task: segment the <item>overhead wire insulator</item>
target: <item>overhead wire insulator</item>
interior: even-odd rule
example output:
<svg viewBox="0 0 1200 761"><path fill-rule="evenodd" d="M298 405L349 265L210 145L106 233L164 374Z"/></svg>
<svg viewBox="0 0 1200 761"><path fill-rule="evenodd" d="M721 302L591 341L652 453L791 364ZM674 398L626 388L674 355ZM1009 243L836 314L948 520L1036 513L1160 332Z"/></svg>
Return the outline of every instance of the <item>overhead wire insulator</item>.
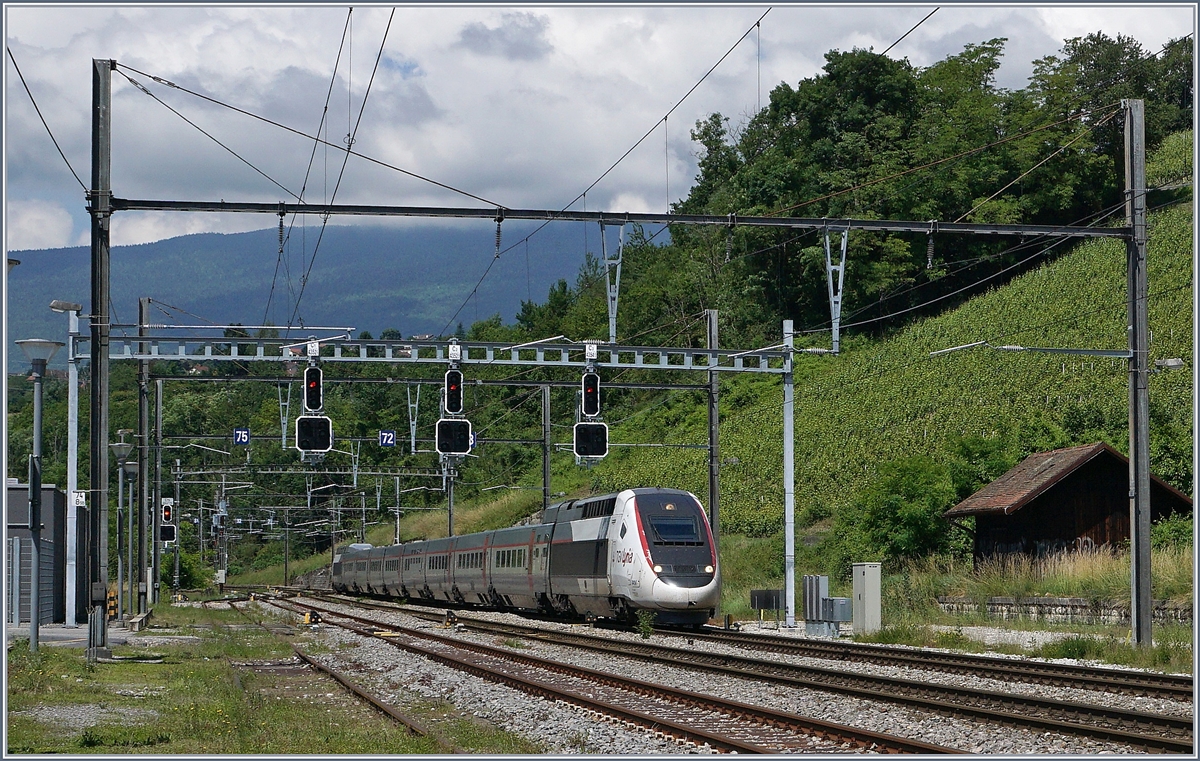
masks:
<svg viewBox="0 0 1200 761"><path fill-rule="evenodd" d="M502 228L503 214L499 209L496 217L495 250L495 258L499 259L502 239Z"/></svg>
<svg viewBox="0 0 1200 761"><path fill-rule="evenodd" d="M930 220L930 228L927 237L927 261L926 265L927 271L933 270L934 236L937 231L937 220Z"/></svg>
<svg viewBox="0 0 1200 761"><path fill-rule="evenodd" d="M728 216L727 237L727 241L725 257L725 263L729 263L731 259L732 242L734 227L736 223L736 214L730 213Z"/></svg>

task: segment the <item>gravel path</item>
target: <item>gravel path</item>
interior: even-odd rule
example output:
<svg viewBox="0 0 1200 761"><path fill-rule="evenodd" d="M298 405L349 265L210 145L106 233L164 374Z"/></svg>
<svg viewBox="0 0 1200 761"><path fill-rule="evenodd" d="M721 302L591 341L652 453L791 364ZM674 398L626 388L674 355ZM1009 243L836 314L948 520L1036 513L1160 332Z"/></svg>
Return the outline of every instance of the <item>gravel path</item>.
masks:
<svg viewBox="0 0 1200 761"><path fill-rule="evenodd" d="M693 671L525 640L523 653L654 682L661 682L815 718L922 740L975 753L1002 754L1087 754L1140 752L1124 745L1036 731L1022 730L929 714L893 704L867 701L815 690L767 685L748 679L708 674L699 676ZM334 647L329 664L373 674L374 689L401 703L410 690L425 698L443 698L461 709L523 735L557 753L670 754L708 751L658 738L643 730L623 728L572 706L532 698L526 694L450 670L378 641L339 651L335 643L365 642L362 638L325 625L320 632ZM837 662L836 668L994 690L1034 693L1045 697L1118 705L1156 712L1192 715L1192 704L1103 694L1037 685L1022 685L930 671L917 672L894 667ZM369 616L415 628L429 628L470 641L498 646L504 638L465 631L451 632L405 614L370 611ZM802 665L834 666L826 660L774 655ZM595 630L588 632L615 639L640 639L636 633ZM728 646L695 642L688 647L746 654ZM471 612L473 616L513 620L505 614ZM579 630L577 624L539 623L547 627ZM669 639L655 635L659 643Z"/></svg>

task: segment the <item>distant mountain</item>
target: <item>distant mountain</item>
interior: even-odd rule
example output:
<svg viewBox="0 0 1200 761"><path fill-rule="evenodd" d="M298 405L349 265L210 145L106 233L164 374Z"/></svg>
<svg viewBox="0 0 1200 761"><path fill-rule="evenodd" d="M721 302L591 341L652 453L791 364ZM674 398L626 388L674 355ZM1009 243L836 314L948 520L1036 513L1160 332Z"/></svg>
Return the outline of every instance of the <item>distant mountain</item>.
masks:
<svg viewBox="0 0 1200 761"><path fill-rule="evenodd" d="M593 251L598 249L598 232L575 222L550 225L502 256L452 324L445 328L495 256L495 229L489 225L441 226L419 224L406 228L379 226L327 226L301 302L299 317L309 326L350 326L378 337L382 329L396 328L406 336L454 330L459 321L465 325L497 314L510 323L526 298L544 302L550 285L562 277L572 282L584 260L585 238ZM147 296L198 316L172 311L173 320L181 324L214 323L263 324L287 325L303 271L310 259L320 230L319 225L293 229L281 261L277 228L234 234L207 233L182 236L152 243L112 247L111 286L115 322L136 323L138 298ZM87 246L54 249L13 251L7 255L22 262L9 273L7 312L10 366L24 361L12 341L26 337L65 338L66 318L48 309L51 299L74 301L90 309L90 255ZM501 248L515 244L535 228L536 223L505 222ZM152 307L151 323L172 323L166 314Z"/></svg>

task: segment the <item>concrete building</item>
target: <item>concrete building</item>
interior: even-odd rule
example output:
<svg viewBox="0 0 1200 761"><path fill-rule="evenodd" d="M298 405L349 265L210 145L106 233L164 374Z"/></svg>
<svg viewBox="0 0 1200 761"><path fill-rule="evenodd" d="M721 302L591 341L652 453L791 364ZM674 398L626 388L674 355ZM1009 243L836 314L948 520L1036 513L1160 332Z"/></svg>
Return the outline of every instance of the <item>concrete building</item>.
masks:
<svg viewBox="0 0 1200 761"><path fill-rule="evenodd" d="M42 624L66 622L66 589L67 555L66 494L53 484L42 484L42 528L40 545L39 616ZM19 540L20 582L20 622L29 622L29 598L32 545L31 533L28 527L28 484L13 483L10 479L6 491L6 514L9 538L5 548L5 572L10 588L5 601L5 620L11 624L13 600L11 584L15 540ZM87 620L86 546L82 538L83 532L77 532L76 565L76 598L74 602L77 622ZM87 510L81 507L77 512L79 526L87 526Z"/></svg>

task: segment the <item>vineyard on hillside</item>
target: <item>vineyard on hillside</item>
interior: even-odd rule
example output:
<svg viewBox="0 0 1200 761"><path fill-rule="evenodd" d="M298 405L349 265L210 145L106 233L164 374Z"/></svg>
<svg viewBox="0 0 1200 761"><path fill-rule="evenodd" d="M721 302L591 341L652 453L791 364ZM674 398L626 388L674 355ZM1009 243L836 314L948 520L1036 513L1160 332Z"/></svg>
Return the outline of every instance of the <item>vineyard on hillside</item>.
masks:
<svg viewBox="0 0 1200 761"><path fill-rule="evenodd" d="M996 439L1016 458L1035 451L1103 440L1127 452L1127 362L1102 358L973 349L930 358L930 351L985 340L995 345L1121 349L1126 346L1125 253L1121 241L1094 240L1004 286L979 296L955 311L919 322L893 338L876 343L850 341L840 357L798 356L796 384L796 506L802 522L812 522L847 508L884 463L922 452L945 461L949 446L966 436ZM722 524L726 531L765 535L782 529L782 390L777 379L722 384ZM1192 366L1192 228L1190 203L1151 214L1149 253L1151 359L1181 357ZM1152 470L1182 490L1191 492L1191 372L1158 373L1151 377ZM706 453L700 450L622 449L595 469L599 489L632 483L672 485L707 493ZM707 439L704 404L682 399L615 426L613 440L702 443Z"/></svg>

